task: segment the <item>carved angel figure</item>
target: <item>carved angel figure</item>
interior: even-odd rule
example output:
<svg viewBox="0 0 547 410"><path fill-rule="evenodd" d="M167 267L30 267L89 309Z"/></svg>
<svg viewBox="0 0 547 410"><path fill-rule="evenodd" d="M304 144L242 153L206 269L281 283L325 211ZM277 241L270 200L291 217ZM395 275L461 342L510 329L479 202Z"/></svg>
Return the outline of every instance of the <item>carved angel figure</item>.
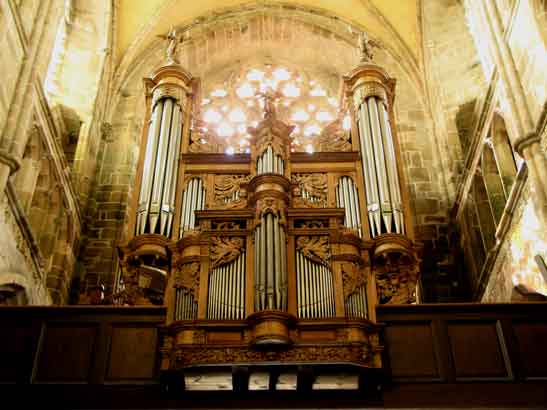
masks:
<svg viewBox="0 0 547 410"><path fill-rule="evenodd" d="M176 29L171 27L167 35L158 35L158 37L168 41L166 49L167 64L172 64L179 63L177 56L177 52L178 44L182 43L183 39L178 37Z"/></svg>
<svg viewBox="0 0 547 410"><path fill-rule="evenodd" d="M380 48L381 44L378 42L369 38L365 32L362 32L359 37L359 46L361 58L361 62L371 62L373 58L373 54L372 49L375 48Z"/></svg>

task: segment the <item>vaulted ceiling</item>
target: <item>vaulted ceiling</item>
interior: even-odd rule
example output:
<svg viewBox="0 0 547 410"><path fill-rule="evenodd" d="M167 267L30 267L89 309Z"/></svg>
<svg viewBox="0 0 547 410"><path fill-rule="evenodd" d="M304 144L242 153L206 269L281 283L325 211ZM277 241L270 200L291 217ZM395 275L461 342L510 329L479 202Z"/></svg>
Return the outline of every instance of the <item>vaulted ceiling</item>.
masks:
<svg viewBox="0 0 547 410"><path fill-rule="evenodd" d="M235 7L240 7L250 3L244 0L121 0L117 3L116 36L116 53L119 62L128 54L136 55L155 40L157 34L166 33L169 27L189 24L198 17L215 13L220 14ZM419 28L419 0L296 0L290 1L268 0L268 4L291 5L307 8L341 19L368 32L373 36L389 43L399 43L395 47L402 49L414 59L417 64L419 60L420 41ZM255 0L252 4L258 4Z"/></svg>

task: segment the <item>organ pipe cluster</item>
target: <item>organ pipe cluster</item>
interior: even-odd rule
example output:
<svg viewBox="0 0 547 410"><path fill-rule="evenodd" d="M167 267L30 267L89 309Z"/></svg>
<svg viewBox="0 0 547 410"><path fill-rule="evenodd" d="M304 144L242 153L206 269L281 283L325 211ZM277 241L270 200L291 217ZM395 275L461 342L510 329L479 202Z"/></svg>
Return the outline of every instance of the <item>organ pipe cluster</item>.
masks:
<svg viewBox="0 0 547 410"><path fill-rule="evenodd" d="M367 309L367 305L366 286L364 285L358 288L356 292L348 296L345 302L345 312L347 317L351 317L366 318L368 317Z"/></svg>
<svg viewBox="0 0 547 410"><path fill-rule="evenodd" d="M339 179L335 194L336 198L336 206L345 209L345 216L344 225L349 228L357 230L359 232L359 236L362 236L360 213L359 199L356 185L352 179L348 176L344 176Z"/></svg>
<svg viewBox="0 0 547 410"><path fill-rule="evenodd" d="M267 147L257 159L257 175L269 173L273 173L281 175L285 174L284 173L284 162L283 158L279 155L275 153L271 145L268 145Z"/></svg>
<svg viewBox="0 0 547 410"><path fill-rule="evenodd" d="M322 318L335 316L335 305L334 286L332 273L329 267L324 264L318 263L305 257L302 252L296 250L296 257L297 291L297 313L299 318Z"/></svg>
<svg viewBox="0 0 547 410"><path fill-rule="evenodd" d="M287 263L286 236L284 228L279 222L279 217L268 212L261 216L261 223L255 228L255 240L254 255L255 264L254 268L255 276L255 307L257 311L274 309L285 311L287 307Z"/></svg>
<svg viewBox="0 0 547 410"><path fill-rule="evenodd" d="M372 237L385 233L396 233L401 234L405 233L401 194L393 138L386 104L384 100L375 95L366 96L359 88L354 95L355 110L361 150L361 155L367 200L369 221Z"/></svg>
<svg viewBox="0 0 547 410"><path fill-rule="evenodd" d="M175 320L194 320L197 316L197 302L194 298L193 294L187 290L182 288L177 288L175 294L175 313L174 311Z"/></svg>
<svg viewBox="0 0 547 410"><path fill-rule="evenodd" d="M218 267L212 270L209 277L209 288L207 312L207 318L212 319L239 320L244 319L245 271L245 252L242 252L236 259L224 265Z"/></svg>
<svg viewBox="0 0 547 410"><path fill-rule="evenodd" d="M187 184L183 194L180 230L179 237L182 237L185 231L194 230L196 223L195 211L203 210L205 206L205 198L206 192L201 178L194 177L190 179Z"/></svg>
<svg viewBox="0 0 547 410"><path fill-rule="evenodd" d="M142 179L137 211L136 229L136 235L147 234L159 234L170 237L174 215L175 197L178 169L178 155L180 147L183 123L181 107L176 99L171 97L165 97L156 101L152 111L145 152Z"/></svg>

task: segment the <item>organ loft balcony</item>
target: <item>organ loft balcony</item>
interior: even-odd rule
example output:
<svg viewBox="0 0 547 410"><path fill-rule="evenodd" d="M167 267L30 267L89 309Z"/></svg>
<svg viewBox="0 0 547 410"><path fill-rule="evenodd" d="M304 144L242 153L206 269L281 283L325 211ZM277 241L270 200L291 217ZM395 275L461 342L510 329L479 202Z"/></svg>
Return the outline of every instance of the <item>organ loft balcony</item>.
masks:
<svg viewBox="0 0 547 410"><path fill-rule="evenodd" d="M375 306L379 303L415 303L418 297L419 247L415 242L399 168L396 136L391 124L395 83L382 68L365 61L344 80L343 109L333 118L322 108L315 117L330 120L317 137L316 130L298 125L309 114L290 110L290 96L298 96L288 70L269 69L279 83L275 87L263 77L255 95L249 95L249 84L234 85L235 93L254 107L258 119L242 125L242 119L254 113L235 109L227 116L238 124L237 131L244 134L238 152L230 145L233 130L229 124L220 124L214 134L206 126L218 119L211 108L199 119L196 98L202 85L174 60L145 81L148 124L143 133L134 210L133 238L120 247L121 273L115 300L124 305L154 304L167 306L167 321L161 330L161 371L184 373L187 388L199 389L210 383L221 385L236 375L246 387L260 389L289 389L308 384L371 387L379 380L381 369L380 325L376 323ZM309 95L323 96L316 85ZM217 90L215 95L226 96L227 91ZM245 78L257 77L254 69ZM325 103L332 103L332 98L324 97Z"/></svg>

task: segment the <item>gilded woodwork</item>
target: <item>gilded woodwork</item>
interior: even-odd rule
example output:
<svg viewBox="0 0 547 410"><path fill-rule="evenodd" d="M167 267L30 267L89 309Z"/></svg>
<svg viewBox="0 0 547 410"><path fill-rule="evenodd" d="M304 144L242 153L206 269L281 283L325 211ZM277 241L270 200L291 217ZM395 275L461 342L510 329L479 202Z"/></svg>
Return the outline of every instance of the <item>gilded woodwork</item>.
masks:
<svg viewBox="0 0 547 410"><path fill-rule="evenodd" d="M323 173L312 173L308 174L292 174L292 182L295 188L293 190L293 207L302 207L325 208L327 205L327 195L328 189L327 174ZM304 193L307 197L302 197Z"/></svg>
<svg viewBox="0 0 547 410"><path fill-rule="evenodd" d="M297 250L301 252L305 257L315 262L328 266L328 264L330 253L330 249L328 241L328 236L301 236L297 238L296 244Z"/></svg>
<svg viewBox="0 0 547 410"><path fill-rule="evenodd" d="M352 151L351 135L349 131L342 128L342 119L338 118L326 126L321 132L318 139L318 143L319 151L326 152L347 152Z"/></svg>
<svg viewBox="0 0 547 410"><path fill-rule="evenodd" d="M244 239L240 237L234 237L214 236L209 239L211 244L210 249L211 268L214 269L234 261L243 252L245 244Z"/></svg>
<svg viewBox="0 0 547 410"><path fill-rule="evenodd" d="M194 300L197 300L199 292L199 282L200 262L190 262L188 263L182 263L176 265L173 273L174 279L173 287L177 289L181 289L190 294L194 297Z"/></svg>
<svg viewBox="0 0 547 410"><path fill-rule="evenodd" d="M346 262L341 264L342 278L343 282L343 286L344 300L353 294L357 293L361 287L366 285L367 279L364 270L360 267L358 263L352 262Z"/></svg>
<svg viewBox="0 0 547 410"><path fill-rule="evenodd" d="M216 175L214 181L214 198L213 207L216 208L226 209L241 208L245 208L247 205L246 191L243 186L250 181L250 175Z"/></svg>

